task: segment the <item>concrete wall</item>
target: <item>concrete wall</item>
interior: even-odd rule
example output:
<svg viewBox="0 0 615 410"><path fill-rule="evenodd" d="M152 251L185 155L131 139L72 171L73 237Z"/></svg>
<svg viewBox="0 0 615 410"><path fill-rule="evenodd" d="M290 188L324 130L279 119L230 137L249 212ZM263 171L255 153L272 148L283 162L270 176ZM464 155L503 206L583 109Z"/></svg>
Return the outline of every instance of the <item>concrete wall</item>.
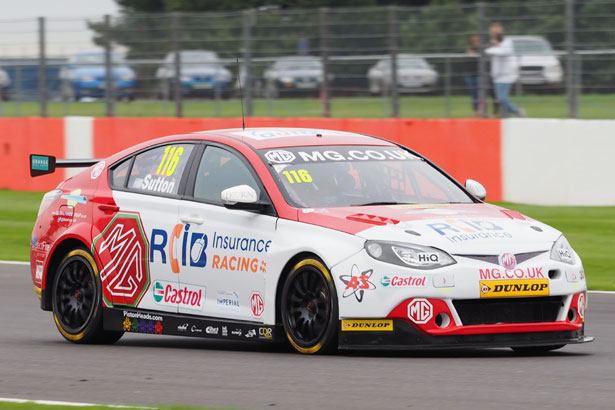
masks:
<svg viewBox="0 0 615 410"><path fill-rule="evenodd" d="M547 205L615 205L615 120L567 120L545 119L507 119L502 122L502 183L504 200L514 202Z"/></svg>

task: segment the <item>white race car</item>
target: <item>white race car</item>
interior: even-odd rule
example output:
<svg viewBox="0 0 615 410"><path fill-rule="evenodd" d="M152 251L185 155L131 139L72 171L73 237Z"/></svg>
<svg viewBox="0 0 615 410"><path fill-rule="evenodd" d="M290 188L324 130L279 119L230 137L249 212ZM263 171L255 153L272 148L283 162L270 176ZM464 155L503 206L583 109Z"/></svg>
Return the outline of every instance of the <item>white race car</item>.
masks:
<svg viewBox="0 0 615 410"><path fill-rule="evenodd" d="M317 129L257 128L211 131L166 137L130 148L103 160L73 161L35 154L30 156L31 175L47 174L62 166L91 166L44 196L32 236L31 253L32 278L43 309L52 311L59 331L68 340L79 343L113 343L125 332L179 335L251 341L288 341L299 353L312 354L342 349L411 349L465 347L511 347L517 350L544 351L593 340L585 336L586 282L580 258L560 232L520 213L484 203L485 189L470 179L463 186L417 152L385 140L353 133Z"/></svg>

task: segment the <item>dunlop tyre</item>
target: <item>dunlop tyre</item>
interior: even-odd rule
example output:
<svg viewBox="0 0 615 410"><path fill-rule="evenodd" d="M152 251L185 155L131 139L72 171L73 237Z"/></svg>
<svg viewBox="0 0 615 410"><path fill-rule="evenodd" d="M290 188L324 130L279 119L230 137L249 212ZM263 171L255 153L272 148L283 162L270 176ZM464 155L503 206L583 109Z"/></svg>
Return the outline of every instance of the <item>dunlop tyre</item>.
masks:
<svg viewBox="0 0 615 410"><path fill-rule="evenodd" d="M325 265L319 260L315 258L306 258L295 264L287 277L282 291L281 310L284 329L287 338L291 346L301 354L321 354L334 352L337 347L338 317L338 303L335 288L331 274Z"/></svg>
<svg viewBox="0 0 615 410"><path fill-rule="evenodd" d="M102 292L98 269L92 255L84 248L75 248L67 253L58 268L53 282L52 303L53 317L58 330L66 340L79 344L112 344L121 338L124 332L108 331L103 330L102 315Z"/></svg>

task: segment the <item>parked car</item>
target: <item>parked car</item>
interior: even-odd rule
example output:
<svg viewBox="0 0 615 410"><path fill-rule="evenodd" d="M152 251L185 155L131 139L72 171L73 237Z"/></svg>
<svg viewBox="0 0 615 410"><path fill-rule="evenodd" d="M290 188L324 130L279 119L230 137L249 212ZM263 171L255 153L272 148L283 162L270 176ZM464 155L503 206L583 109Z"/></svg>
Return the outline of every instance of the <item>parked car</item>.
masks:
<svg viewBox="0 0 615 410"><path fill-rule="evenodd" d="M91 166L44 195L32 233L30 253L31 278L42 309L53 312L53 319L62 336L73 343L114 343L126 332L198 337L251 342L286 342L300 353L313 354L342 349L422 349L468 347L509 347L522 352L543 352L594 340L584 334L587 303L585 272L580 258L560 231L520 213L484 202L486 191L481 184L470 179L463 185L415 151L395 143L361 134L320 129L288 128L249 128L205 131L150 140L100 160L59 160L47 155L30 155L31 176L50 174L57 167Z"/></svg>
<svg viewBox="0 0 615 410"><path fill-rule="evenodd" d="M399 92L421 92L432 91L438 80L438 74L434 69L424 58L409 54L398 54L397 59L397 84ZM385 58L380 60L374 66L370 68L367 74L370 93L374 95L381 94L389 94L391 86L391 58Z"/></svg>
<svg viewBox="0 0 615 410"><path fill-rule="evenodd" d="M265 83L265 92L267 96L276 97L280 95L301 94L318 94L323 78L324 71L322 63L319 58L308 56L289 56L280 58L274 62L272 66L266 70L263 75ZM329 75L329 82L333 79L333 75Z"/></svg>
<svg viewBox="0 0 615 410"><path fill-rule="evenodd" d="M100 50L78 52L69 59L68 63L60 69L59 76L61 83L61 94L63 101L72 100L77 101L84 97L100 98L105 96L106 82L107 77L104 51ZM137 83L135 73L122 56L112 52L111 59L111 75L113 83L115 97L134 101Z"/></svg>
<svg viewBox="0 0 615 410"><path fill-rule="evenodd" d="M5 101L8 100L8 94L11 83L10 77L6 71L0 68L0 95L1 99Z"/></svg>
<svg viewBox="0 0 615 410"><path fill-rule="evenodd" d="M232 74L222 63L216 52L204 50L184 50L180 52L180 59L181 67L180 72L181 92L183 96L202 95L214 95L218 91L222 97L227 97L229 93L233 78ZM175 81L175 54L171 51L165 58L163 63L157 70L155 75L158 81L158 97L165 99L172 99L174 95Z"/></svg>
<svg viewBox="0 0 615 410"><path fill-rule="evenodd" d="M519 76L521 84L526 85L541 85L556 86L562 83L563 79L563 70L561 65L554 53L549 42L543 36L507 36L513 43L514 50L519 59Z"/></svg>

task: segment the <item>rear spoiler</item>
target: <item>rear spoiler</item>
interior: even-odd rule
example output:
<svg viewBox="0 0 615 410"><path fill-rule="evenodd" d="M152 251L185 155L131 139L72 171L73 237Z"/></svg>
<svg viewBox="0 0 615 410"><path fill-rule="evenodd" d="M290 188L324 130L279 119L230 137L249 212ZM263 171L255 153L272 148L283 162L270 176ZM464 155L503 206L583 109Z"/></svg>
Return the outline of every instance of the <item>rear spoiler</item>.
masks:
<svg viewBox="0 0 615 410"><path fill-rule="evenodd" d="M82 168L91 166L101 161L100 159L57 159L53 156L32 154L30 156L30 173L31 177L39 176L54 173L56 168Z"/></svg>

